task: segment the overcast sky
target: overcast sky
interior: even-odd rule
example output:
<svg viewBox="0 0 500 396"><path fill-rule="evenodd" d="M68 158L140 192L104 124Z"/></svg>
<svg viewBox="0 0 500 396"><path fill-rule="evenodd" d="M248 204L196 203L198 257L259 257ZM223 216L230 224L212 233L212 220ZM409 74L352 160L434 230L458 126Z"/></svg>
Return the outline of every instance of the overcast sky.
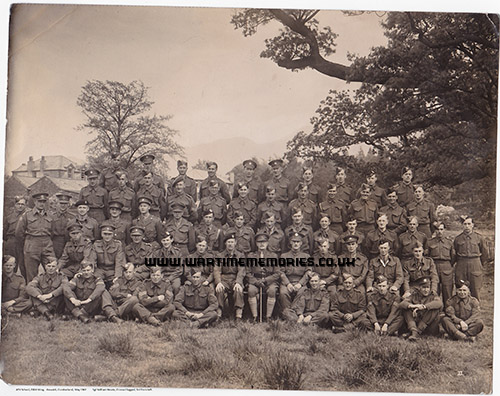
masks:
<svg viewBox="0 0 500 396"><path fill-rule="evenodd" d="M246 136L259 143L275 140L309 128L309 119L330 89L355 87L312 71L292 73L259 56L264 47L264 39L273 36L279 29L278 22L271 23L253 36L247 38L229 22L235 9L159 7L53 5L29 5L17 6L12 19L10 48L8 121L6 155L6 170L11 171L32 156L64 154L85 159L84 148L90 136L74 128L85 120L75 101L87 80L115 80L125 83L141 79L150 89L150 97L155 103L153 112L174 116L169 125L180 132L178 141L186 147L231 136ZM347 51L366 55L371 47L385 43L379 17L373 14L350 18L337 11L323 11L318 16L322 24L331 26L339 34L337 52L331 59L346 63Z"/></svg>

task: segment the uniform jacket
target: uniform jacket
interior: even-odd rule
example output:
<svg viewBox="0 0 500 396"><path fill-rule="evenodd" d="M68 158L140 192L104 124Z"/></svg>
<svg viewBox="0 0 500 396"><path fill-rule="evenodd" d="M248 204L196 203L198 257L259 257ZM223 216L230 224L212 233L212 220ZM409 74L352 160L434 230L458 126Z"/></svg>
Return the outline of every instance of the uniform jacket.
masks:
<svg viewBox="0 0 500 396"><path fill-rule="evenodd" d="M174 304L176 309L182 312L191 311L200 311L204 313L218 310L218 302L212 287L209 285L203 285L201 284L197 286L191 284L182 286L175 298Z"/></svg>

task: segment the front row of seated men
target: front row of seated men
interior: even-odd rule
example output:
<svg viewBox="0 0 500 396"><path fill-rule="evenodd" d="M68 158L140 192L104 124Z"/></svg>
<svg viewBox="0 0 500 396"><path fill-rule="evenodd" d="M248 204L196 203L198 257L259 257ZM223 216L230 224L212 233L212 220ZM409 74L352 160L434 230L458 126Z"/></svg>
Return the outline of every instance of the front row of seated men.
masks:
<svg viewBox="0 0 500 396"><path fill-rule="evenodd" d="M116 323L133 318L154 325L159 325L167 319L182 320L198 328L206 327L215 322L221 315L221 310L227 302L224 292L232 292L237 318L241 318L243 307L243 281L239 267L214 267L215 291L199 268L193 268L188 279L175 296L170 281L164 278L161 267L152 267L149 279L142 281L136 277L133 263L126 263L121 276L115 279L108 291L103 280L94 273L94 263L83 260L78 273L70 280L57 271L57 260L51 260L45 266L45 272L38 275L26 286L23 277L14 272L16 258L4 255L2 285L2 314L18 314L27 312L32 309L51 321L55 314L63 314L66 310L84 323L88 323L93 315L96 320L109 320ZM318 273L308 271L306 284L296 289L297 284L290 280L283 289L296 292L290 307L282 307L282 316L288 321L330 328L335 332L341 332L355 327L382 335L397 335L407 330L411 341L418 339L422 334L438 335L441 327L453 339L473 341L483 328L478 299L471 296L468 281L459 280L456 286L456 294L447 301L444 314L442 300L431 288L431 278L427 276L420 277L409 292L405 292L401 301L398 291L391 289L387 277L383 275L376 276L372 290L365 294L364 289L355 286L354 276L347 272L342 274L343 282L334 293L328 290ZM279 279L271 273L265 274L269 267L251 267L248 285L249 307L254 320L257 316L257 295L260 288L266 288L268 292L267 317L270 318L273 311ZM256 257L264 257L264 238ZM232 254L230 243L227 253ZM231 272L222 272L225 270L237 269Z"/></svg>

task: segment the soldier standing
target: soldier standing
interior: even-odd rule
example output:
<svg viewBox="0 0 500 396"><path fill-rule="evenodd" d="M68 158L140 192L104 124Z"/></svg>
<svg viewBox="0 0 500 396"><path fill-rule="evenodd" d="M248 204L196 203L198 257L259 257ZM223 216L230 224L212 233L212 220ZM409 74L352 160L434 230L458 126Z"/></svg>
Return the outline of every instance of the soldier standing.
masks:
<svg viewBox="0 0 500 396"><path fill-rule="evenodd" d="M415 188L412 183L413 175L413 171L409 167L405 166L402 170L402 181L395 185L395 189L400 205L404 208L411 202L415 199Z"/></svg>
<svg viewBox="0 0 500 396"><path fill-rule="evenodd" d="M266 200L262 202L258 205L257 212L257 223L260 227L264 226L263 214L267 212L274 212L275 221L281 229L285 229L287 218L287 210L285 206L280 202L276 201L276 189L274 185L271 184L266 186L265 190Z"/></svg>
<svg viewBox="0 0 500 396"><path fill-rule="evenodd" d="M111 154L111 162L110 166L105 168L102 172L100 176L100 180L99 184L109 192L114 189L118 187L118 177L117 172L124 172L125 170L120 167L120 162L119 153L114 150Z"/></svg>
<svg viewBox="0 0 500 396"><path fill-rule="evenodd" d="M75 216L68 211L71 196L62 192L56 194L58 201L58 206L56 211L53 216L52 231L52 240L56 257L56 258L60 258L65 245L68 240L67 227L70 222L74 221Z"/></svg>
<svg viewBox="0 0 500 396"><path fill-rule="evenodd" d="M89 216L97 220L98 224L101 224L108 216L108 191L104 188L98 185L98 180L100 173L97 169L90 169L85 172L89 184L81 189L80 193L79 200L86 200L89 204Z"/></svg>
<svg viewBox="0 0 500 396"><path fill-rule="evenodd" d="M238 190L238 194L235 198L234 196L228 207L227 214L227 222L230 227L234 226L234 222L235 212L242 212L245 220L245 224L253 229L256 227L257 206L256 202L249 197L249 186L246 184L241 182L235 185L235 190Z"/></svg>
<svg viewBox="0 0 500 396"><path fill-rule="evenodd" d="M24 263L23 244L16 239L15 231L19 220L26 210L26 198L22 196L15 196L15 201L14 210L4 214L3 235L3 251L4 255L10 255L15 257L16 265L15 271L16 273L18 266L24 278L26 274Z"/></svg>
<svg viewBox="0 0 500 396"><path fill-rule="evenodd" d="M220 194L225 201L225 205L230 203L231 199L227 185L224 181L217 177L218 163L211 161L206 163L207 169L208 177L201 182L200 187L200 202L201 199L210 195L210 182L213 181L218 183L219 189Z"/></svg>
<svg viewBox="0 0 500 396"><path fill-rule="evenodd" d="M296 190L298 197L290 202L288 208L289 213L293 213L297 209L301 209L303 216L303 223L313 228L317 228L317 211L316 206L317 204L308 198L308 185L301 181L297 186Z"/></svg>
<svg viewBox="0 0 500 396"><path fill-rule="evenodd" d="M141 281L148 279L150 275L150 271L145 263L145 259L153 256L153 248L151 244L144 241L144 228L137 226L131 226L129 231L132 242L125 247L125 258L127 263L132 263L134 266L134 275Z"/></svg>
<svg viewBox="0 0 500 396"><path fill-rule="evenodd" d="M182 160L178 160L177 163L178 176L171 179L169 194L173 192L173 182L176 180L182 180L184 187L184 192L190 196L195 203L197 200L197 188L195 180L186 175L187 171L188 165L187 161Z"/></svg>
<svg viewBox="0 0 500 396"><path fill-rule="evenodd" d="M293 192L291 183L284 175L283 177L284 163L282 159L276 159L269 162L268 164L272 169L272 178L271 182L275 188L276 197L276 201L280 202L285 208L288 207L288 204L292 198Z"/></svg>
<svg viewBox="0 0 500 396"><path fill-rule="evenodd" d="M121 216L123 205L120 201L110 201L108 206L109 206L110 217L107 221L108 224L112 224L115 228L114 239L119 240L124 248L130 240L128 233L131 223L130 221L125 219L121 218Z"/></svg>
<svg viewBox="0 0 500 396"><path fill-rule="evenodd" d="M141 180L140 186L137 192L137 197L147 197L151 202L149 211L151 215L155 216L161 219L165 217L166 212L165 205L165 196L163 190L153 183L153 178L154 174L151 172L145 172Z"/></svg>
<svg viewBox="0 0 500 396"><path fill-rule="evenodd" d="M248 190L248 198L255 203L256 206L262 201L263 197L262 198L261 181L254 175L257 167L257 163L250 159L246 159L248 160L243 161L243 177L240 179L235 181L233 193L233 200L241 195L240 194L238 185L243 184L247 186Z"/></svg>
<svg viewBox="0 0 500 396"><path fill-rule="evenodd" d="M445 224L442 222L438 222L436 236L428 241L428 246L429 256L434 260L439 277L439 288L442 295L443 303L445 303L452 297L453 283L453 268L451 263L455 262L455 251L452 239L444 236L445 228Z"/></svg>
<svg viewBox="0 0 500 396"><path fill-rule="evenodd" d="M373 230L376 222L376 215L378 207L376 202L372 201L370 198L372 191L369 185L363 184L360 190L360 197L352 202L348 209L348 216L351 216L357 220L357 228L365 237L368 232Z"/></svg>
<svg viewBox="0 0 500 396"><path fill-rule="evenodd" d="M185 191L184 179L180 177L176 178L178 179L174 179L171 185L172 193L167 197L167 201L166 205L167 209L167 214L166 218L171 219L174 213L172 213L174 205L183 207L183 212L182 217L189 221L193 224L197 219L196 206L195 202L191 196Z"/></svg>
<svg viewBox="0 0 500 396"><path fill-rule="evenodd" d="M155 156L151 154L145 154L140 157L140 161L143 163L143 168L138 175L133 183L133 187L136 192L138 192L143 184L145 183L143 179L145 175L151 173L152 175L152 184L159 188L162 192L164 197L166 194L165 183L162 177L155 173L153 169L154 165ZM139 192L137 195L140 196Z"/></svg>
<svg viewBox="0 0 500 396"><path fill-rule="evenodd" d="M390 188L387 192L387 200L388 204L380 209L378 213L387 215L388 221L387 228L390 230L395 232L398 236L407 230L407 224L406 211L399 205L398 200L398 196L395 188Z"/></svg>
<svg viewBox="0 0 500 396"><path fill-rule="evenodd" d="M99 228L99 224L96 219L89 216L88 214L90 207L88 201L84 200L80 200L75 203L75 207L77 208L77 215L73 221L82 227L82 231L84 236L94 241L100 238ZM69 223L73 225L73 222Z"/></svg>
<svg viewBox="0 0 500 396"><path fill-rule="evenodd" d="M122 275L123 267L126 263L124 249L120 241L113 239L115 227L105 222L100 226L102 239L95 241L93 246L96 256L96 263L95 276L101 279L109 286L118 277Z"/></svg>
<svg viewBox="0 0 500 396"><path fill-rule="evenodd" d="M415 199L407 205L407 209L408 217L417 217L418 221L418 230L423 233L429 238L432 238L432 233L436 223L436 213L434 204L433 204L424 198L424 191L423 186L419 185L415 187Z"/></svg>
<svg viewBox="0 0 500 396"><path fill-rule="evenodd" d="M136 194L134 190L128 185L128 177L125 171L116 172L117 183L116 187L112 189L109 193L109 202L116 201L120 202L122 204L121 213L121 217L130 223L135 216L137 203L136 202Z"/></svg>
<svg viewBox="0 0 500 396"><path fill-rule="evenodd" d="M208 188L209 194L204 193L204 195L201 199L198 208L198 215L199 221L201 221L202 215L206 210L211 209L214 215L214 224L218 227L222 227L226 222L227 210L226 203L225 199L221 196L220 191L220 182L217 180L210 180L208 183Z"/></svg>
<svg viewBox="0 0 500 396"><path fill-rule="evenodd" d="M278 256L285 251L286 239L283 231L276 224L275 214L271 211L263 213L262 220L264 226L259 229L256 233L264 233L269 237L268 246L269 251L276 253Z"/></svg>
<svg viewBox="0 0 500 396"><path fill-rule="evenodd" d="M139 216L133 220L132 225L137 226L144 228L145 232L144 237L144 241L152 244L153 248L159 247L161 240L161 235L163 230L163 226L161 221L159 217L150 214L151 200L147 197L139 197L138 200Z"/></svg>
<svg viewBox="0 0 500 396"><path fill-rule="evenodd" d="M337 185L330 183L328 184L327 199L319 204L320 218L324 216L328 216L331 222L330 227L335 232L340 236L344 231L344 225L347 219L347 208L345 203L342 199L338 197L337 190Z"/></svg>

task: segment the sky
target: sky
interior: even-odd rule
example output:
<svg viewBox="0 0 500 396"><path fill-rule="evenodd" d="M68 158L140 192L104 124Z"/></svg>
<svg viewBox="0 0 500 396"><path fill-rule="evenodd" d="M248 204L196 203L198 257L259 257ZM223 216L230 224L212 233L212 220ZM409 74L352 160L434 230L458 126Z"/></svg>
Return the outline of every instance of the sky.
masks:
<svg viewBox="0 0 500 396"><path fill-rule="evenodd" d="M356 87L311 70L293 72L280 68L271 61L259 56L264 47L264 40L275 35L280 27L277 21L266 26L255 35L245 38L240 30L235 30L229 20L236 10L227 8L212 9L204 8L60 5L25 4L16 7L11 17L9 65L6 161L6 172L15 169L31 155L36 159L43 155L65 155L85 159L85 144L90 138L87 132L75 130L85 119L76 102L82 86L89 80L113 80L127 83L133 80L142 80L149 88L150 97L154 102L153 113L173 116L168 125L179 131L178 140L185 147L234 136L246 136L260 144L310 129L309 119L330 89L342 89ZM339 34L337 52L330 59L347 64L347 52L367 54L372 46L382 45L386 41L380 26L381 18L373 13L350 18L337 11L322 11L317 17L323 25L330 25Z"/></svg>

